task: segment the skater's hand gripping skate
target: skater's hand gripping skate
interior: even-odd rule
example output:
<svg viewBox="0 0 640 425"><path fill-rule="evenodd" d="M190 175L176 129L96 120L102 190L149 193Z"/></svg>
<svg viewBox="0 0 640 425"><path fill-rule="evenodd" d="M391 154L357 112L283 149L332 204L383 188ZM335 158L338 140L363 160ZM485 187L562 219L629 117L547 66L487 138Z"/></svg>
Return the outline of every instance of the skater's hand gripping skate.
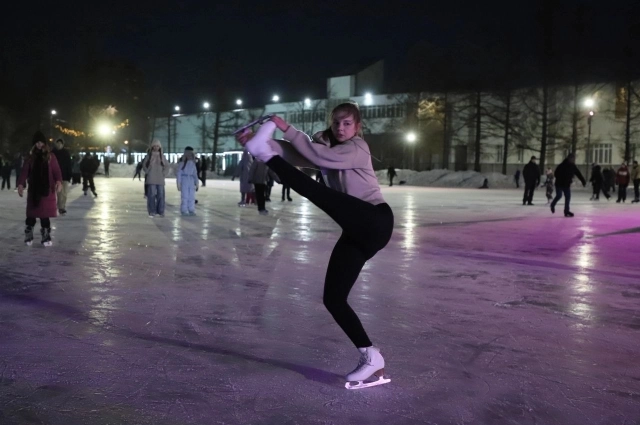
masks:
<svg viewBox="0 0 640 425"><path fill-rule="evenodd" d="M249 129L245 129L244 131L235 135L235 137L239 144L240 144L244 147L246 143L250 140L253 135L253 132Z"/></svg>
<svg viewBox="0 0 640 425"><path fill-rule="evenodd" d="M18 195L21 197L23 197L24 187L21 185L19 185L17 189L18 191Z"/></svg>
<svg viewBox="0 0 640 425"><path fill-rule="evenodd" d="M275 115L269 119L276 124L277 128L283 132L286 132L290 126L286 121L276 115Z"/></svg>

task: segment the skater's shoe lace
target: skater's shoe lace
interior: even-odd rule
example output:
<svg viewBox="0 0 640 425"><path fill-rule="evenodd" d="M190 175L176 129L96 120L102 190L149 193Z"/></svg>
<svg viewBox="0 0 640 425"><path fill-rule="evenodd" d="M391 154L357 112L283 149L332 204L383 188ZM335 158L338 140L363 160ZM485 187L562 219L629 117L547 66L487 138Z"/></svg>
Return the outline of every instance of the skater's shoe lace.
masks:
<svg viewBox="0 0 640 425"><path fill-rule="evenodd" d="M368 348L359 349L361 353L358 364L354 371L347 375L347 381L358 381L365 380L378 371L384 368L385 364L382 356L376 347L368 347Z"/></svg>

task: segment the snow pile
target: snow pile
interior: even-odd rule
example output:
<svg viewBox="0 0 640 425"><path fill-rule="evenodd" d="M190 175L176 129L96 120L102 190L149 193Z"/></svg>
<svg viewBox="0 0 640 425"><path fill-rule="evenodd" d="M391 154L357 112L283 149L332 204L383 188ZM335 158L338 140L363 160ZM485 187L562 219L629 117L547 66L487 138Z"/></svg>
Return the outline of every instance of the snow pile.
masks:
<svg viewBox="0 0 640 425"><path fill-rule="evenodd" d="M484 179L488 179L489 188L510 188L514 187L513 177L494 172L486 173L481 173L473 171L452 171L444 169L439 169L419 172L412 170L396 169L397 175L393 182L397 184L401 181L405 181L407 185L435 187L454 187L477 188L483 185ZM380 170L376 172L379 183L383 185L388 185L387 170Z"/></svg>

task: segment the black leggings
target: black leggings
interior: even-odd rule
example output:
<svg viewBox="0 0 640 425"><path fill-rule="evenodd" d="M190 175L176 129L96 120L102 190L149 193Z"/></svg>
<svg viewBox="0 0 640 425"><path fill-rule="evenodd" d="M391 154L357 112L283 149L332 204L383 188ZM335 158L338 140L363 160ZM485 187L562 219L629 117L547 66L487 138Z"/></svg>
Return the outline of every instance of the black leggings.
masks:
<svg viewBox="0 0 640 425"><path fill-rule="evenodd" d="M33 217L27 217L24 223L28 226L34 227L36 225L36 221L37 219ZM49 228L51 227L49 218L40 218L41 227L44 228Z"/></svg>
<svg viewBox="0 0 640 425"><path fill-rule="evenodd" d="M372 345L358 317L347 302L347 298L365 263L389 243L393 230L394 218L391 208L386 203L374 205L344 193L339 192L319 183L278 156L275 156L266 163L279 177L297 193L306 198L330 216L342 229L343 233L334 248L329 261L325 282L323 300L325 306L342 329L358 349Z"/></svg>

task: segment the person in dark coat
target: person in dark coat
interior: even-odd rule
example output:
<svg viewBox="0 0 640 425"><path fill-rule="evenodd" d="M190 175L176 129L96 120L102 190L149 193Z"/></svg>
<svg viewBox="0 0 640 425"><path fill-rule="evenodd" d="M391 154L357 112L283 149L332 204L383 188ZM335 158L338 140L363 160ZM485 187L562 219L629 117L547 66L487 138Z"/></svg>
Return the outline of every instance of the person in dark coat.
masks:
<svg viewBox="0 0 640 425"><path fill-rule="evenodd" d="M574 215L570 210L571 191L570 188L574 175L582 182L584 188L586 185L586 181L575 164L575 154L571 153L555 170L555 176L556 196L550 206L552 213L555 213L555 206L564 194L565 198L564 217L573 217Z"/></svg>
<svg viewBox="0 0 640 425"><path fill-rule="evenodd" d="M18 181L23 165L23 161L22 154L18 153L16 153L13 164L13 167L16 175L15 180L15 191L17 191Z"/></svg>
<svg viewBox="0 0 640 425"><path fill-rule="evenodd" d="M19 196L23 196L25 183L28 183L25 236L25 244L31 245L33 238L33 228L38 218L40 219L42 240L43 246L52 246L50 218L57 216L57 201L56 192L60 190L62 185L62 175L56 157L50 153L47 143L47 139L42 132L38 131L34 134L32 142L33 146L29 157L24 164L19 177L17 189Z"/></svg>
<svg viewBox="0 0 640 425"><path fill-rule="evenodd" d="M595 163L594 163L592 167L590 182L592 183L593 188L593 192L592 196L589 200L599 200L599 195L601 191L608 201L610 198L607 189L604 184L604 179L603 174L601 170L601 166Z"/></svg>
<svg viewBox="0 0 640 425"><path fill-rule="evenodd" d="M540 171L536 161L537 160L535 156L532 156L529 163L525 165L522 174L524 179L525 185L525 189L523 199L523 205L533 205L532 202L533 196L535 189L540 183Z"/></svg>
<svg viewBox="0 0 640 425"><path fill-rule="evenodd" d="M626 202L627 190L630 180L630 173L626 162L623 162L621 166L616 173L616 182L618 185L618 198L616 202L619 203L622 201L623 203Z"/></svg>
<svg viewBox="0 0 640 425"><path fill-rule="evenodd" d="M133 177L133 180L135 180L136 175L139 179L140 182L141 180L141 173L143 166L143 164L141 160L136 166L135 173Z"/></svg>
<svg viewBox="0 0 640 425"><path fill-rule="evenodd" d="M57 196L57 201L58 211L60 215L66 215L66 204L69 187L72 177L73 165L70 154L68 149L65 148L63 139L58 139L56 142L56 149L52 152L55 155L62 174L62 186Z"/></svg>
<svg viewBox="0 0 640 425"><path fill-rule="evenodd" d="M95 198L98 196L95 187L94 180L94 176L99 166L99 161L95 158L89 153L84 156L84 157L80 163L80 167L82 175L83 183L83 190L85 197L87 194L87 190L90 188Z"/></svg>
<svg viewBox="0 0 640 425"><path fill-rule="evenodd" d="M105 155L103 165L104 163L104 172L106 177L109 177L109 173L110 163L111 161L108 155Z"/></svg>
<svg viewBox="0 0 640 425"><path fill-rule="evenodd" d="M612 194L616 192L616 171L612 168L614 167L610 166L609 169L608 177L605 183L605 184Z"/></svg>
<svg viewBox="0 0 640 425"><path fill-rule="evenodd" d="M387 174L390 183L389 184L390 187L393 186L393 180L397 175L395 168L392 166L391 165L388 169Z"/></svg>
<svg viewBox="0 0 640 425"><path fill-rule="evenodd" d="M517 169L515 173L514 178L517 188L519 188L520 177L521 173L519 169Z"/></svg>
<svg viewBox="0 0 640 425"><path fill-rule="evenodd" d="M7 156L6 158L0 156L0 174L2 178L2 190L5 190L5 185L9 191L10 189L10 178L13 167L12 163Z"/></svg>
<svg viewBox="0 0 640 425"><path fill-rule="evenodd" d="M81 180L80 159L78 155L74 155L72 158L72 185L81 184Z"/></svg>
<svg viewBox="0 0 640 425"><path fill-rule="evenodd" d="M207 172L207 168L208 164L207 159L203 154L201 157L200 172L200 176L199 176L202 183L202 186L205 187L206 185Z"/></svg>

